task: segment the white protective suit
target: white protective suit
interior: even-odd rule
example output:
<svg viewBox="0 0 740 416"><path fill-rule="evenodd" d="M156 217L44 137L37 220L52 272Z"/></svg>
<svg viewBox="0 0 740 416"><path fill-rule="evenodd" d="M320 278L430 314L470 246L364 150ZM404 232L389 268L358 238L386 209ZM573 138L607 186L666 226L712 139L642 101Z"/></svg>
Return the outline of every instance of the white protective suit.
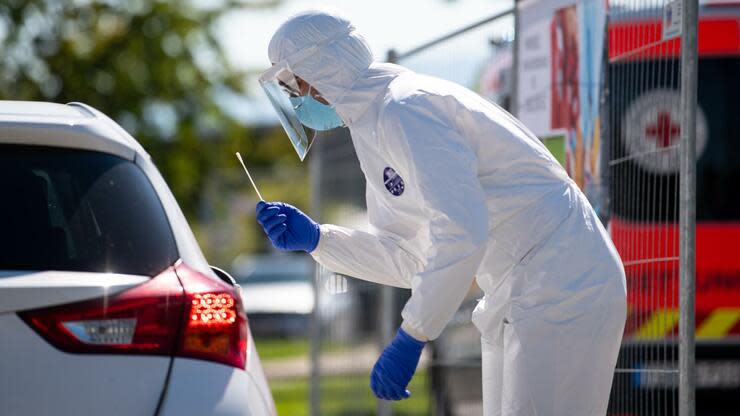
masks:
<svg viewBox="0 0 740 416"><path fill-rule="evenodd" d="M322 224L319 245L311 255L322 265L336 272L378 283L412 289L412 295L402 311L404 330L420 339L435 339L460 305L475 278L485 294L472 315L482 335L484 414L489 415L597 415L605 413L626 314L624 271L619 256L587 200L539 140L507 112L459 85L412 72L397 65L375 63L367 44L346 19L332 13L313 11L294 16L281 26L270 41L269 56L274 64L320 41L327 45L308 58L290 65L293 71L328 99L348 127L367 183L366 197L369 222L375 231L371 233Z"/></svg>

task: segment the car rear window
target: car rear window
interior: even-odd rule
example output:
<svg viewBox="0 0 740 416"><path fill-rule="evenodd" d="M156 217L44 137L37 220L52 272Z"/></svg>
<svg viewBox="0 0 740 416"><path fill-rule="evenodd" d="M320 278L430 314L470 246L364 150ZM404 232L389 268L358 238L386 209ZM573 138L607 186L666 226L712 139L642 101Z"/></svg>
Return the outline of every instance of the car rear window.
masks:
<svg viewBox="0 0 740 416"><path fill-rule="evenodd" d="M178 255L173 235L162 206L151 184L140 168L130 161L114 156L97 152L39 147L2 145L0 149L0 248L0 270L50 270L121 273L154 276L174 263Z"/></svg>

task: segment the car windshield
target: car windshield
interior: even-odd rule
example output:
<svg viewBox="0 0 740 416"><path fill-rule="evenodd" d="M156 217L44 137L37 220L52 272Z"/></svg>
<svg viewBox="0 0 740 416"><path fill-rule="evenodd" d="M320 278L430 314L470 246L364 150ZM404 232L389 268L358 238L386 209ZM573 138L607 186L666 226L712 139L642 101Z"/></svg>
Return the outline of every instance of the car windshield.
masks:
<svg viewBox="0 0 740 416"><path fill-rule="evenodd" d="M162 206L151 184L139 167L132 162L118 157L97 152L29 146L2 145L0 149L0 190L3 200L0 209L0 270L23 270L38 271L49 270L121 273L154 276L174 263L178 255L173 235Z"/></svg>
<svg viewBox="0 0 740 416"><path fill-rule="evenodd" d="M705 58L699 60L699 102L706 114L708 125L708 142L702 154L698 154L697 173L697 221L740 221L740 193L731 191L740 181L740 126L735 119L740 112L740 79L737 75L740 71L740 60L736 57L724 57L720 58Z"/></svg>
<svg viewBox="0 0 740 416"><path fill-rule="evenodd" d="M678 222L679 163L677 141L680 137L680 121L670 113L671 103L677 106L680 101L679 86L679 61L672 60L648 61L650 65L660 65L666 69L666 74L641 81L632 88L624 88L622 84L631 82L632 76L647 61L639 61L617 64L610 67L610 90L619 92L610 95L609 112L615 123L615 132L610 151L612 160L626 158L626 162L616 164L608 172L612 195L611 202L614 214L627 220L644 221ZM701 123L697 122L697 183L696 214L698 222L740 222L740 192L732 192L740 181L740 125L735 120L740 112L740 76L740 60L736 57L702 57L698 64L698 82L701 87L698 92L698 117L705 118L705 127L699 130ZM642 130L636 128L630 135L621 126L637 125L639 118L632 115L644 114L648 122ZM645 157L635 157L641 146L658 146Z"/></svg>

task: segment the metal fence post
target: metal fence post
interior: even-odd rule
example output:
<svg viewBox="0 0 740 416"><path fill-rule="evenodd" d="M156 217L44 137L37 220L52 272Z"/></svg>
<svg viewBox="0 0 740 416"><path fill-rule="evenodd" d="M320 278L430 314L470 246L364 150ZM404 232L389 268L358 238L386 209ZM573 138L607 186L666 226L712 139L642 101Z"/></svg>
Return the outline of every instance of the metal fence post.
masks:
<svg viewBox="0 0 740 416"><path fill-rule="evenodd" d="M393 338L394 325L395 321L394 317L395 311L395 288L388 286L383 286L380 288L381 294L378 318L380 322L378 338L379 349L383 349ZM391 402L378 399L377 404L377 415L382 416L388 416L392 415L392 411Z"/></svg>
<svg viewBox="0 0 740 416"><path fill-rule="evenodd" d="M515 0L513 9L512 10L514 18L514 36L512 48L512 84L510 104L509 110L512 115L517 116L519 104L518 99L519 77L518 73L519 65L519 47L520 35L519 13L518 6L519 0Z"/></svg>
<svg viewBox="0 0 740 416"><path fill-rule="evenodd" d="M390 342L393 337L394 326L395 300L395 291L393 287L383 285L380 289L380 301L378 315L378 319L380 324L378 328L379 332L377 337L378 345L381 350ZM377 399L377 415L382 416L391 416L392 412L391 402ZM397 59L397 52L392 49L387 52L387 62L392 63L396 63Z"/></svg>
<svg viewBox="0 0 740 416"><path fill-rule="evenodd" d="M309 331L310 353L310 383L309 392L310 416L320 416L320 360L321 338L321 318L319 309L321 292L321 267L318 263L314 263L314 277L313 282L314 302L312 311ZM322 157L321 140L314 140L313 147L319 147L312 152L309 168L311 189L311 212L313 216L317 221L321 222L322 216L322 165Z"/></svg>
<svg viewBox="0 0 740 416"><path fill-rule="evenodd" d="M680 290L679 294L680 310L679 333L679 416L693 416L695 412L695 241L696 187L696 119L698 63L697 41L698 33L698 0L682 0L681 71L681 92L680 197Z"/></svg>

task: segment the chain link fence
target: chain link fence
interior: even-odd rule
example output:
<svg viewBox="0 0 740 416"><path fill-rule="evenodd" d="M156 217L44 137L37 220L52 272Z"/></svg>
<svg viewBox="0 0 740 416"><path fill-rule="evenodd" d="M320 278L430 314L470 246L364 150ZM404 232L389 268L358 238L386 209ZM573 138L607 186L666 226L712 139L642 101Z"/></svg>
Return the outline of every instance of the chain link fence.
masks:
<svg viewBox="0 0 740 416"><path fill-rule="evenodd" d="M417 71L460 83L514 113L536 132L588 196L610 233L625 265L628 282L628 317L612 390L609 415L692 415L693 403L693 201L691 148L700 153L710 140L711 121L704 108L712 97L696 103L696 2L630 0L606 2L595 0L543 0L525 2L513 9L486 18L405 52L391 51L387 59ZM312 415L352 414L451 415L481 414L479 335L469 318L480 292L475 287L441 337L428 347L411 387L413 398L393 404L374 400L367 379L375 360L400 323L400 311L409 295L405 290L386 288L338 275L318 266L315 281L317 304L312 321ZM365 228L364 180L347 130L316 139L312 158L313 210L322 221L358 228Z"/></svg>

